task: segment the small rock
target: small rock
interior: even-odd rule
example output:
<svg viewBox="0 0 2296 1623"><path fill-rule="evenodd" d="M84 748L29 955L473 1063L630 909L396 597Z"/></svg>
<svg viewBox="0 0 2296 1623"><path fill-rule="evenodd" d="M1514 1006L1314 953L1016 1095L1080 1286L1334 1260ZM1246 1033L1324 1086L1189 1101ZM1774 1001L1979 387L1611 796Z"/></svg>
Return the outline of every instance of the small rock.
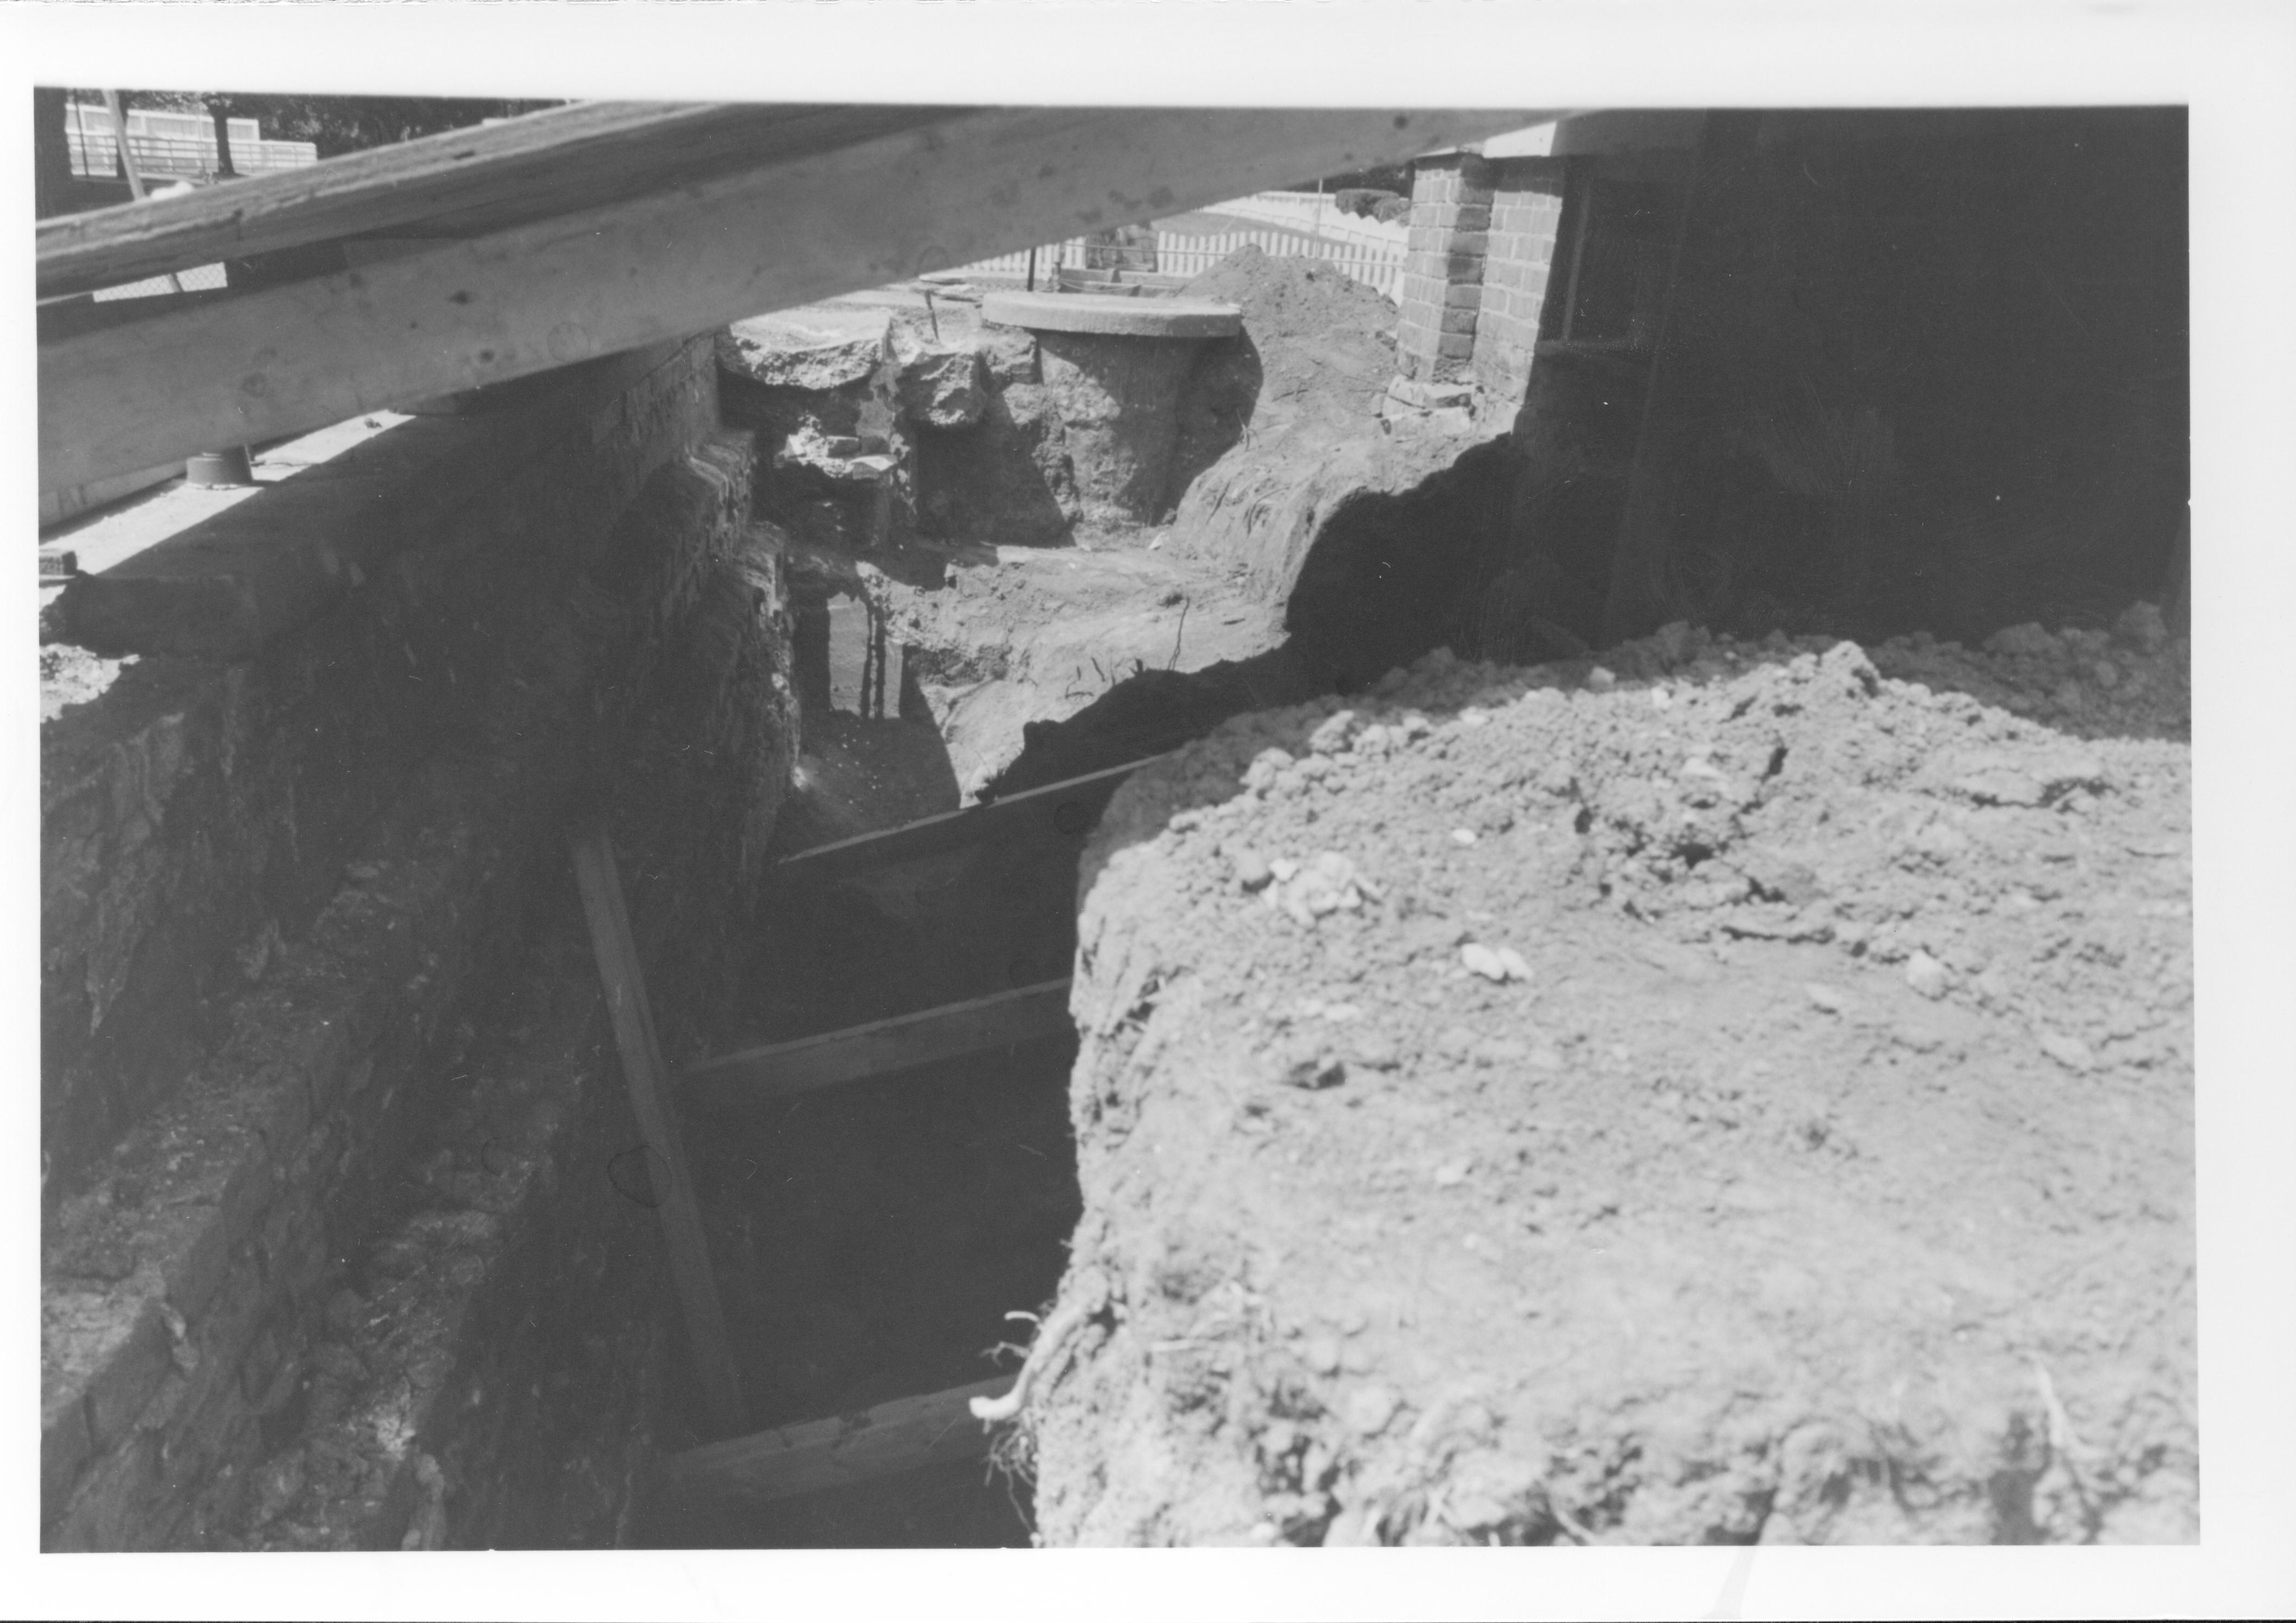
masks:
<svg viewBox="0 0 2296 1623"><path fill-rule="evenodd" d="M1275 877L1273 868L1258 852L1246 848L1235 852L1231 859L1233 873L1238 885L1247 892L1257 891L1267 885Z"/></svg>
<svg viewBox="0 0 2296 1623"><path fill-rule="evenodd" d="M1456 844L1464 848L1474 846L1478 841L1478 836L1472 829L1459 828L1450 832L1449 838Z"/></svg>
<svg viewBox="0 0 2296 1623"><path fill-rule="evenodd" d="M1587 684L1590 690L1599 693L1607 693L1616 687L1617 676L1605 667L1596 666L1588 674Z"/></svg>
<svg viewBox="0 0 2296 1623"><path fill-rule="evenodd" d="M1295 1034L1281 1042L1271 1053L1270 1061L1275 1079L1286 1086L1316 1091L1338 1086L1345 1080L1344 1063L1313 1037Z"/></svg>
<svg viewBox="0 0 2296 1623"><path fill-rule="evenodd" d="M1846 994L1837 988L1824 983L1806 983L1803 989L1811 1004L1823 1012L1838 1014L1843 1012L1849 1002Z"/></svg>
<svg viewBox="0 0 2296 1623"><path fill-rule="evenodd" d="M1287 750L1276 747L1271 747L1259 752L1240 779L1242 787L1255 793L1265 793L1274 785L1282 773L1293 765L1293 758Z"/></svg>
<svg viewBox="0 0 2296 1623"><path fill-rule="evenodd" d="M1528 980L1530 977L1530 971L1527 962L1517 950L1506 946L1496 949L1496 955L1510 979L1517 980Z"/></svg>
<svg viewBox="0 0 2296 1623"><path fill-rule="evenodd" d="M1923 950L1915 949L1906 960L1903 973L1907 985L1921 996L1933 1001L1945 996L1953 978L1945 964Z"/></svg>
<svg viewBox="0 0 2296 1623"><path fill-rule="evenodd" d="M1436 1168L1432 1175L1434 1183L1439 1187L1455 1187L1464 1182L1472 1169L1472 1160L1461 1159L1447 1162Z"/></svg>
<svg viewBox="0 0 2296 1623"><path fill-rule="evenodd" d="M2043 1034L2039 1039L2040 1047L2051 1058L2070 1070L2084 1073L2094 1068L2094 1056L2087 1045L2078 1038L2052 1032Z"/></svg>
<svg viewBox="0 0 2296 1623"><path fill-rule="evenodd" d="M1357 713L1351 709L1341 709L1328 717L1313 730L1308 740L1308 747L1312 754L1329 755L1344 752L1350 748L1357 723Z"/></svg>
<svg viewBox="0 0 2296 1623"><path fill-rule="evenodd" d="M1301 1349L1303 1360L1310 1370L1318 1374L1330 1375L1337 1373L1341 1366L1342 1350L1338 1339L1328 1336L1316 1336L1305 1342Z"/></svg>
<svg viewBox="0 0 2296 1623"><path fill-rule="evenodd" d="M1382 1432L1394 1418L1400 1406L1400 1398L1391 1388L1377 1383L1358 1388L1348 1397L1343 1406L1343 1418L1358 1435L1368 1438Z"/></svg>
<svg viewBox="0 0 2296 1623"><path fill-rule="evenodd" d="M1273 878L1279 882L1288 883L1300 870L1300 865L1294 859L1279 857L1272 861L1268 865Z"/></svg>
<svg viewBox="0 0 2296 1623"><path fill-rule="evenodd" d="M1496 952L1481 944L1470 942L1460 949L1461 963L1468 971L1493 982L1504 983L1508 978L1507 968Z"/></svg>

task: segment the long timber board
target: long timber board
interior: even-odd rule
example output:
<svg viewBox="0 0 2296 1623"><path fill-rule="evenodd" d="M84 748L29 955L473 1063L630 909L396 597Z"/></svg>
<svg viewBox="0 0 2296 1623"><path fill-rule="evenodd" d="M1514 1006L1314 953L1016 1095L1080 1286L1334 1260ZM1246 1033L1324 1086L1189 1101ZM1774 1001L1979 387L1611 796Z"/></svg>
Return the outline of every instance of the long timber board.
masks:
<svg viewBox="0 0 2296 1623"><path fill-rule="evenodd" d="M1007 1374L966 1386L900 1398L851 1414L784 1427L704 1446L670 1456L659 1467L663 1484L685 1492L770 1500L807 1494L925 1467L980 1458L990 1449L988 1429L969 1411L972 1398L1000 1396L1012 1387L1014 1376Z"/></svg>
<svg viewBox="0 0 2296 1623"><path fill-rule="evenodd" d="M919 1067L1060 1033L1070 1029L1067 978L802 1039L748 1049L694 1063L683 1072L683 1092L690 1105L736 1106L906 1071Z"/></svg>
<svg viewBox="0 0 2296 1623"><path fill-rule="evenodd" d="M1133 773L1163 756L1154 756L882 831L808 848L781 859L775 868L777 879L819 880L842 876L873 867L939 855L972 844L1003 839L1032 839L1048 842L1080 840L1089 830L1121 783Z"/></svg>

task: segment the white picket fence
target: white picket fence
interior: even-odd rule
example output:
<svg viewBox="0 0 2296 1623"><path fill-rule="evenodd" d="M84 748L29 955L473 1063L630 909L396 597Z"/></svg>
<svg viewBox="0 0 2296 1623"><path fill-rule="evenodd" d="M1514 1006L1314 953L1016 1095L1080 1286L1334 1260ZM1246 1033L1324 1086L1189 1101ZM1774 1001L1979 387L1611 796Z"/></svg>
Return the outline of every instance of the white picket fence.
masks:
<svg viewBox="0 0 2296 1623"><path fill-rule="evenodd" d="M144 177L154 180L212 176L219 161L213 121L204 115L137 109L127 112L128 143ZM105 106L75 102L68 103L65 137L74 176L109 180L118 171L118 135ZM315 143L262 139L258 119L235 118L228 119L234 168L243 175L308 166L318 160Z"/></svg>
<svg viewBox="0 0 2296 1623"><path fill-rule="evenodd" d="M1295 192L1268 192L1217 205L1217 212L1301 231L1349 242L1402 250L1407 239L1407 225L1402 220L1385 222L1340 212L1332 195Z"/></svg>
<svg viewBox="0 0 2296 1623"><path fill-rule="evenodd" d="M1405 258L1403 245L1315 239L1302 233L1280 229L1240 231L1200 236L1159 232L1156 237L1153 276L1188 278L1208 270L1243 246L1253 245L1272 256L1322 258L1391 299L1399 299ZM1080 237L1042 246L1034 254L1037 287L1051 288L1059 270L1087 267L1087 243ZM947 273L974 281L1018 284L1027 278L1030 255L1023 251L998 256ZM1121 278L1137 274L1128 269L1118 273ZM1103 246L1100 255L1115 252Z"/></svg>

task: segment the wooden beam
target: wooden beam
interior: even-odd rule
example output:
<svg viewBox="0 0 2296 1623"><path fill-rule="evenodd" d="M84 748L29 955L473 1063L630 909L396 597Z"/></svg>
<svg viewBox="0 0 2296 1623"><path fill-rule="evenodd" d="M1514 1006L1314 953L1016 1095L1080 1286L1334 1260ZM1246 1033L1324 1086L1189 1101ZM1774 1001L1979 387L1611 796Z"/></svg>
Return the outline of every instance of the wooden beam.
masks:
<svg viewBox="0 0 2296 1623"><path fill-rule="evenodd" d="M989 1450L989 1430L969 1411L972 1398L998 1396L1013 1383L1009 1374L966 1386L893 1400L858 1414L789 1426L701 1447L669 1456L658 1469L663 1485L691 1493L770 1500L818 1491L934 1465L982 1458Z"/></svg>
<svg viewBox="0 0 2296 1623"><path fill-rule="evenodd" d="M419 224L427 237L470 237L621 201L779 158L798 156L944 119L945 108L601 102L551 109L481 127L447 132L159 200L41 220L36 236L37 295L43 299L144 280L173 270L343 238L382 234Z"/></svg>
<svg viewBox="0 0 2296 1623"><path fill-rule="evenodd" d="M711 1422L722 1433L737 1433L745 1421L737 1372L681 1135L670 1113L663 1064L608 832L602 817L585 824L572 842L575 868L631 1102L644 1142L662 1163L647 1162L651 1176L666 1175L667 1188L656 1189L673 1279L682 1304L692 1349Z"/></svg>
<svg viewBox="0 0 2296 1623"><path fill-rule="evenodd" d="M1070 1031L1069 980L1063 979L793 1041L756 1047L699 1062L683 1072L687 1098L697 1104L739 1105L891 1075L944 1061Z"/></svg>
<svg viewBox="0 0 2296 1623"><path fill-rule="evenodd" d="M774 868L776 877L795 880L817 880L841 876L876 866L928 857L994 840L1021 838L1049 842L1080 840L1091 828L1118 787L1132 773L1163 756L1156 756L884 830L811 848L781 859Z"/></svg>
<svg viewBox="0 0 2296 1623"><path fill-rule="evenodd" d="M719 326L752 315L906 279L1041 242L1196 207L1308 173L1367 167L1537 119L1530 112L1043 109L951 111L930 123L758 165L240 298L42 344L39 353L41 488L70 486L192 454L212 443L251 443Z"/></svg>
<svg viewBox="0 0 2296 1623"><path fill-rule="evenodd" d="M1611 577L1604 612L1602 645L1606 646L1656 630L1667 612L1666 572L1691 417L1683 386L1677 310L1679 286L1700 209L1713 180L1720 144L1726 137L1743 141L1759 114L1711 114L1702 127L1696 162L1685 188L1669 266L1660 319L1645 376L1637 433L1613 551Z"/></svg>

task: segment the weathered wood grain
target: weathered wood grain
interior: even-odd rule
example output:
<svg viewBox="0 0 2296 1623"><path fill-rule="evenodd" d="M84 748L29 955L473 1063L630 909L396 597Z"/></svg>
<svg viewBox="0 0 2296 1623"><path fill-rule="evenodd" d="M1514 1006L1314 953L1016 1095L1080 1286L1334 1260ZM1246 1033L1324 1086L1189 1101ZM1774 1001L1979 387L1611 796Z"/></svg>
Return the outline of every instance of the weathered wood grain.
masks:
<svg viewBox="0 0 2296 1623"><path fill-rule="evenodd" d="M699 1105L736 1106L888 1075L1068 1031L1068 980L1062 979L802 1039L751 1048L700 1062L683 1072L688 1100Z"/></svg>
<svg viewBox="0 0 2296 1623"><path fill-rule="evenodd" d="M381 234L418 222L428 237L469 237L621 201L946 118L945 108L713 103L585 102L464 130L452 131L157 200L41 220L36 234L37 286L42 299L139 281L170 271L326 241Z"/></svg>
<svg viewBox="0 0 2296 1623"><path fill-rule="evenodd" d="M972 1398L998 1396L1013 1383L1007 1375L955 1389L897 1399L855 1414L784 1427L699 1447L669 1456L659 1468L663 1484L683 1491L768 1500L814 1492L927 1466L983 1457L989 1450L989 1430L969 1411Z"/></svg>
<svg viewBox="0 0 2296 1623"><path fill-rule="evenodd" d="M580 828L572 845L576 873L631 1102L645 1143L660 1159L648 1158L649 1174L668 1185L656 1190L673 1279L680 1299L699 1377L713 1424L725 1434L738 1432L745 1421L736 1367L681 1135L670 1113L667 1078L608 832L602 818Z"/></svg>
<svg viewBox="0 0 2296 1623"><path fill-rule="evenodd" d="M931 123L682 184L322 277L43 344L39 352L41 488L75 485L225 443L251 443L627 348L1090 230L1176 212L1309 173L1364 167L1535 120L1537 114L1321 111L1037 109L951 111Z"/></svg>
<svg viewBox="0 0 2296 1623"><path fill-rule="evenodd" d="M803 849L778 861L775 876L786 880L825 880L892 863L913 860L994 840L1021 838L1046 840L1081 840L1125 778L1160 755L884 830Z"/></svg>

